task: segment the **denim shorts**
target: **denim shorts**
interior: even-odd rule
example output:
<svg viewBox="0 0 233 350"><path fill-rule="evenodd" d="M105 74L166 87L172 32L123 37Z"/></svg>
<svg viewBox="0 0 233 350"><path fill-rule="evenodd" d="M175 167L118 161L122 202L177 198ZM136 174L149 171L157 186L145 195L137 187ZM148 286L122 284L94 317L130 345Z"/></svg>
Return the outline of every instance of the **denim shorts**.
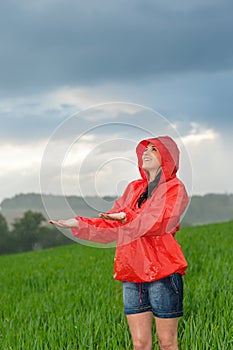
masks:
<svg viewBox="0 0 233 350"><path fill-rule="evenodd" d="M133 282L123 282L124 313L127 315L131 314L135 314L145 312L152 312L154 316L161 318L173 318L183 316L183 284L182 275L178 273L174 273L174 274L156 281L152 282L135 283Z"/></svg>

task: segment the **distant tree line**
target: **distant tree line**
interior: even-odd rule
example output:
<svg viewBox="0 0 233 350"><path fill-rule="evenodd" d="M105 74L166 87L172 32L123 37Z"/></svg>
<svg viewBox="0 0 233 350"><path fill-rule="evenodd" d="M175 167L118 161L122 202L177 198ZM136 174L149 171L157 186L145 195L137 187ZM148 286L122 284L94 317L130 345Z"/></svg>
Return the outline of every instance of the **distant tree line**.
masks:
<svg viewBox="0 0 233 350"><path fill-rule="evenodd" d="M4 216L0 213L0 255L5 254L23 252L42 249L62 245L70 244L72 241L65 236L55 227L51 225L51 227L44 224L46 221L45 217L40 213L29 210L24 213L23 217L15 219L12 225L12 229L9 229L7 222Z"/></svg>
<svg viewBox="0 0 233 350"><path fill-rule="evenodd" d="M64 207L64 196L31 193L27 194L20 194L16 195L12 198L6 198L0 203L1 211L9 224L16 218L19 212L23 213L28 210L31 210L46 215L42 196L45 201L47 210L49 211L51 217L67 217L70 213L70 207L73 212L81 216L90 217L97 217L99 212L107 211L112 208L113 203L116 198L112 196L106 196L102 198L97 196L89 197L71 196L67 196L66 200L68 204L68 211L66 211L66 207ZM233 220L233 194L220 194L212 193L201 196L199 195L193 195L191 198L190 204L181 223L182 226L190 226L218 222L228 221Z"/></svg>

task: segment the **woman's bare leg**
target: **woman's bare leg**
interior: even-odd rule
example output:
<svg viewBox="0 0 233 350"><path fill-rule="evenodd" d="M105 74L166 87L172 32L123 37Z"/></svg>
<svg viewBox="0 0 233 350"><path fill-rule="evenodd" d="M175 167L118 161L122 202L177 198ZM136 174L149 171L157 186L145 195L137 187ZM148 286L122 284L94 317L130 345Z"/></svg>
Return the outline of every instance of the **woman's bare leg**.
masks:
<svg viewBox="0 0 233 350"><path fill-rule="evenodd" d="M134 350L151 350L152 348L152 313L150 312L144 312L142 313L134 314L126 316L129 326L133 342L134 348Z"/></svg>
<svg viewBox="0 0 233 350"><path fill-rule="evenodd" d="M156 332L158 337L160 348L162 350L178 350L178 342L177 338L178 328L178 322L179 318L159 318L155 317L156 325Z"/></svg>

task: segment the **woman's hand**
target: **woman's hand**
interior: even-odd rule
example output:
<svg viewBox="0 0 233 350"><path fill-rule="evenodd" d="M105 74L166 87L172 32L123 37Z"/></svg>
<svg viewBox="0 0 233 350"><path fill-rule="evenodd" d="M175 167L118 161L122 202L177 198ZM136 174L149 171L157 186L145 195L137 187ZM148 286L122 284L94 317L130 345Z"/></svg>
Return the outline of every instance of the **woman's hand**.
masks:
<svg viewBox="0 0 233 350"><path fill-rule="evenodd" d="M120 213L109 213L111 214L105 213L100 213L99 216L100 217L104 219L113 220L124 222L126 219L126 213L122 212L118 212Z"/></svg>
<svg viewBox="0 0 233 350"><path fill-rule="evenodd" d="M78 228L79 226L78 220L74 219L70 219L66 220L59 220L57 221L51 220L48 222L58 227L65 228Z"/></svg>

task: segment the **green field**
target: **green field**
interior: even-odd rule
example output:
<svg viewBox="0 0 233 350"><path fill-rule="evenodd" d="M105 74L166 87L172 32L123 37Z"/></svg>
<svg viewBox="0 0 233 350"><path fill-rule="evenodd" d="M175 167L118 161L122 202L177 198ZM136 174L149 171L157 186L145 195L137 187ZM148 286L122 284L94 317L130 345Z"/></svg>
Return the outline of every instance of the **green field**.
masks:
<svg viewBox="0 0 233 350"><path fill-rule="evenodd" d="M127 350L132 348L130 336L125 318L123 314L121 283L113 280L113 267L114 249L106 249L94 248L76 244L37 252L4 256L0 256L0 350L43 350L106 349ZM184 278L185 288L185 298L184 302L185 316L181 319L179 327L180 350L203 350L208 349L229 350L233 349L232 328L232 244L233 222L225 223L186 228L179 232L176 237L182 246L189 265L187 273ZM154 335L154 349L158 349L156 337Z"/></svg>

